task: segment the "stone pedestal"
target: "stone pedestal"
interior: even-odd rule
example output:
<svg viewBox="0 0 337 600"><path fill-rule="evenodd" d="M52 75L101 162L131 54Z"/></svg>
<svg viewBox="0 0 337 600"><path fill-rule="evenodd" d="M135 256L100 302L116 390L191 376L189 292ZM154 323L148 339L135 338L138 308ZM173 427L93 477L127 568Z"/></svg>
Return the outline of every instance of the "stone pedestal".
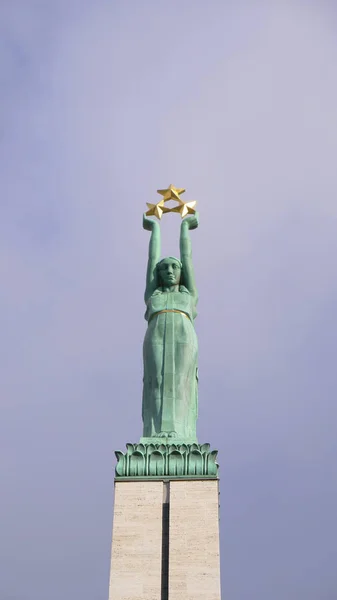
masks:
<svg viewBox="0 0 337 600"><path fill-rule="evenodd" d="M221 600L220 587L219 531L219 498L217 477L132 477L116 477L109 600Z"/></svg>
<svg viewBox="0 0 337 600"><path fill-rule="evenodd" d="M112 543L109 600L161 600L162 542L163 498L163 483L159 481L130 481L115 481L115 490Z"/></svg>
<svg viewBox="0 0 337 600"><path fill-rule="evenodd" d="M170 482L169 525L169 591L168 600L221 600L220 583L219 528L219 496L217 480L178 480Z"/></svg>

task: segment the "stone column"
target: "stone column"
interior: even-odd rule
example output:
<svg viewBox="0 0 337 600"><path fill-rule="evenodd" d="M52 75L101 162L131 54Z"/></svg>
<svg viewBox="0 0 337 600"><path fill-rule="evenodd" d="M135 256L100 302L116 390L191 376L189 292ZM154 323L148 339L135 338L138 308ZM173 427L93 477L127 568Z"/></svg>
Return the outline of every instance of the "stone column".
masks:
<svg viewBox="0 0 337 600"><path fill-rule="evenodd" d="M163 481L139 481L131 480L129 481L116 481L115 490L110 580L109 593L109 600L161 600L162 544L163 490Z"/></svg>
<svg viewBox="0 0 337 600"><path fill-rule="evenodd" d="M220 583L219 519L219 505L218 480L179 480L170 482L169 527L169 600L221 600Z"/></svg>

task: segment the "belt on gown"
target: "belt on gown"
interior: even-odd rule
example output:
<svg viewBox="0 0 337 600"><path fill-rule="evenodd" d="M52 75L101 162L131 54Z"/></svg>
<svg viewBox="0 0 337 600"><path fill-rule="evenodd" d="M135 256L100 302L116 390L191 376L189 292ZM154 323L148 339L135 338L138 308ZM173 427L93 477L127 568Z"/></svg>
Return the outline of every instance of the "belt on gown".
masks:
<svg viewBox="0 0 337 600"><path fill-rule="evenodd" d="M149 322L155 317L160 314L167 313L177 313L181 314L187 318L187 319L191 320L189 316L186 312L174 309L165 309L161 310L152 314L148 322Z"/></svg>

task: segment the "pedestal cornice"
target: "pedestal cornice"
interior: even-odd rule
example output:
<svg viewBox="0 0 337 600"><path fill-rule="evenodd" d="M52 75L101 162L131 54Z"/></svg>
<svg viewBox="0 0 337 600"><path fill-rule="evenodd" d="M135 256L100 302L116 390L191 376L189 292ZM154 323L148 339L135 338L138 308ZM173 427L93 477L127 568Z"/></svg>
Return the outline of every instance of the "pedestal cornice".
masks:
<svg viewBox="0 0 337 600"><path fill-rule="evenodd" d="M128 443L126 452L116 451L117 462L115 474L116 480L123 478L198 478L217 478L219 465L216 461L218 450L211 451L209 444L161 444L151 443L145 444L141 443L135 444Z"/></svg>

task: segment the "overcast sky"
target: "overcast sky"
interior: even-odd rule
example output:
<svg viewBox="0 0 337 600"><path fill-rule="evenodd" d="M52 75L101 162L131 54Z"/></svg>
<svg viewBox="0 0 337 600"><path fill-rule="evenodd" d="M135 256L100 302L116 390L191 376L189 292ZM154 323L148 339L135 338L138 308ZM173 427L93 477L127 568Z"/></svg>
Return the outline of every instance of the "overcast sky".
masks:
<svg viewBox="0 0 337 600"><path fill-rule="evenodd" d="M107 600L113 499L114 451L141 437L142 343L145 330L143 295L149 234L140 227L145 203L157 201L156 189L172 184L187 189L184 200L198 200L201 227L192 233L194 258L200 301L196 325L200 344L198 440L218 448L221 471L221 554L223 599L242 600L336 600L337 408L337 286L336 265L337 243L337 6L333 1L240 0L0 0L0 160L1 378L0 460L1 480L0 525L0 600ZM177 254L180 216L169 214L162 220L163 254Z"/></svg>

